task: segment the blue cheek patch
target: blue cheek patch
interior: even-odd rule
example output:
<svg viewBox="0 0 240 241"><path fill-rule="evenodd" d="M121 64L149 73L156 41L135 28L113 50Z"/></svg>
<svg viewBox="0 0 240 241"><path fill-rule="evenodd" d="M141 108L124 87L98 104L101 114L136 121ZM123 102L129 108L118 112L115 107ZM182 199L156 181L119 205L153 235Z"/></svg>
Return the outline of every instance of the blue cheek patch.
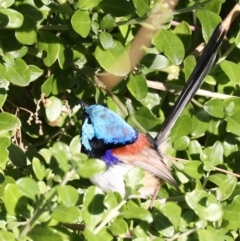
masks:
<svg viewBox="0 0 240 241"><path fill-rule="evenodd" d="M116 164L120 162L119 159L112 155L111 150L107 150L104 155L101 159L104 161L105 161L105 162L108 167Z"/></svg>
<svg viewBox="0 0 240 241"><path fill-rule="evenodd" d="M125 122L122 118L112 111L100 105L91 105L85 109L86 113L87 113L91 121L92 125L89 126L90 133L84 129L85 126L90 125L85 122L83 126L84 134L86 139L82 140L85 141L89 148L91 148L88 140L94 136L98 139L103 140L105 144L122 144L131 143L136 140L138 136L138 132Z"/></svg>
<svg viewBox="0 0 240 241"><path fill-rule="evenodd" d="M81 139L82 143L86 149L87 150L91 151L92 150L91 146L89 142L94 136L94 130L92 124L88 124L88 118L86 118L82 126L82 134Z"/></svg>

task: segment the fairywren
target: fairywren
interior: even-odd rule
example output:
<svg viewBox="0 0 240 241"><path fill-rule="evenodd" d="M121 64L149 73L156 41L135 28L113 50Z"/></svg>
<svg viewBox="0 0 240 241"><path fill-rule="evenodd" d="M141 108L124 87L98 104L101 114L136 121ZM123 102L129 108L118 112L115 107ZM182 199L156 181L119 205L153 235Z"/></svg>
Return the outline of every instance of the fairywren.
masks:
<svg viewBox="0 0 240 241"><path fill-rule="evenodd" d="M88 106L83 103L81 103L84 110L84 114L81 135L82 152L94 158L98 158L105 162L107 166L107 170L92 177L91 181L105 192L109 191L118 192L123 196L125 195L124 175L134 167L140 167L145 171L145 175L139 197L146 198L152 195L156 195L156 192L164 181L169 183L177 189L178 185L174 179L169 168L166 164L160 149L160 145L166 141L169 133L176 120L201 85L205 76L208 74L215 60L218 49L222 42L225 33L222 29L221 25L218 25L211 37L186 85L180 95L170 114L164 123L160 132L155 140L148 136L140 133L123 120L120 116L107 108L100 105L92 105Z"/></svg>

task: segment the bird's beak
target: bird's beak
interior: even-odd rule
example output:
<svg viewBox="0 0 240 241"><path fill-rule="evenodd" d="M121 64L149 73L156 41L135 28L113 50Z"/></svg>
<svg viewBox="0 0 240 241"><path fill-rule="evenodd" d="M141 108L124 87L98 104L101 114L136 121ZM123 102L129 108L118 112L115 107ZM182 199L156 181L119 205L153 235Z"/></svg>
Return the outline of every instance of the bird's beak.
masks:
<svg viewBox="0 0 240 241"><path fill-rule="evenodd" d="M89 106L81 99L79 99L79 103L80 103L82 109L84 110Z"/></svg>

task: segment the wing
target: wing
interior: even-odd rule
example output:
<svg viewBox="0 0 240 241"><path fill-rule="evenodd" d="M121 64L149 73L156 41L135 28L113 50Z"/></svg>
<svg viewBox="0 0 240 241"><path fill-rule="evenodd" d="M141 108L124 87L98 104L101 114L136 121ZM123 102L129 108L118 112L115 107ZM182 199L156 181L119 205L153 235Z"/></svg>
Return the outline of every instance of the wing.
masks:
<svg viewBox="0 0 240 241"><path fill-rule="evenodd" d="M143 169L166 181L172 185L178 190L178 186L171 173L167 165L163 162L163 158L162 157L157 151L154 147L154 146L146 135L140 134L137 140L133 143L125 146L112 149L111 151L113 155L123 162Z"/></svg>

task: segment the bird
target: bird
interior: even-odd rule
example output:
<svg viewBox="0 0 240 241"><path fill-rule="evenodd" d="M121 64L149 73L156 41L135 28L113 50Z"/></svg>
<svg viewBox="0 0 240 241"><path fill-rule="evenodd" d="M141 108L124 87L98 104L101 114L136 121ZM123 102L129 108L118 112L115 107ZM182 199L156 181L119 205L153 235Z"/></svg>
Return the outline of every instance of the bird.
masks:
<svg viewBox="0 0 240 241"><path fill-rule="evenodd" d="M83 100L79 100L83 110L83 116L81 132L81 152L85 153L91 158L97 158L105 162L107 167L106 171L96 174L90 178L91 182L102 189L105 192L118 192L124 198L126 194L124 181L124 177L133 167L138 167L144 170L145 176L142 181L143 185L140 189L138 197L141 198L156 197L160 187L165 181L178 190L179 185L172 175L171 170L164 158L161 150L161 146L167 139L171 129L182 111L201 85L205 76L207 75L215 61L217 53L225 35L225 31L220 23L214 31L189 79L178 98L169 115L164 122L160 131L155 139L148 135L139 132L131 126L115 112L100 104L87 105Z"/></svg>

